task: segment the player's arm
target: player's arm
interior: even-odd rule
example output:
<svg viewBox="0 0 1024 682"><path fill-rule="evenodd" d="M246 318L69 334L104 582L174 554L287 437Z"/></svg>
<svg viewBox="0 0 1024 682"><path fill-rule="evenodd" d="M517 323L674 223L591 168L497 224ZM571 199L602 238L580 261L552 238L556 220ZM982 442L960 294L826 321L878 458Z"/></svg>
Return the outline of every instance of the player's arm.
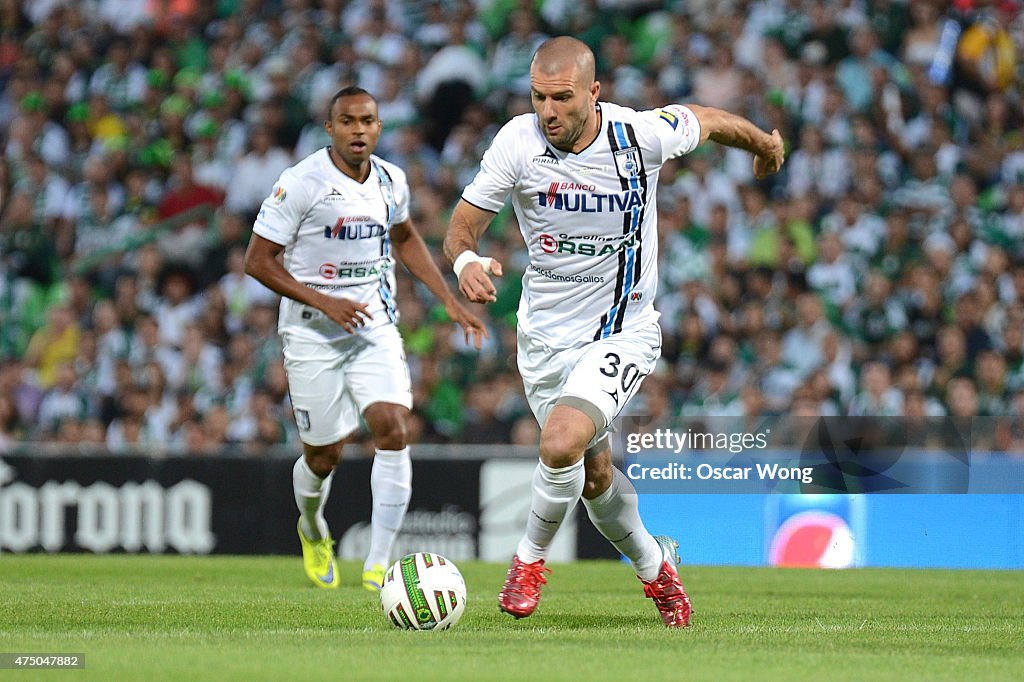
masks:
<svg viewBox="0 0 1024 682"><path fill-rule="evenodd" d="M449 318L461 326L468 344L472 335L474 345L477 349L481 348L483 338L487 337L488 333L482 321L463 307L457 300L449 288L419 233L409 219L391 226L390 235L396 258L418 279L423 282L444 305Z"/></svg>
<svg viewBox="0 0 1024 682"><path fill-rule="evenodd" d="M480 208L461 199L456 206L450 221L444 242L444 253L453 267L459 280L459 288L469 301L480 303L487 303L496 301L496 289L488 275L502 276L502 265L492 258L481 257L476 253L479 243L479 239L496 214Z"/></svg>
<svg viewBox="0 0 1024 682"><path fill-rule="evenodd" d="M720 109L690 104L684 105L692 111L697 118L700 126L700 143L709 140L728 146L742 149L754 154L754 173L758 179L779 171L784 161L784 148L782 136L776 128L770 135L745 118Z"/></svg>
<svg viewBox="0 0 1024 682"><path fill-rule="evenodd" d="M331 319L343 327L347 332L352 333L373 316L367 311L367 304L359 303L343 298L334 298L306 286L294 278L284 267L278 258L285 247L254 233L251 237L245 256L245 272L275 292L321 311Z"/></svg>

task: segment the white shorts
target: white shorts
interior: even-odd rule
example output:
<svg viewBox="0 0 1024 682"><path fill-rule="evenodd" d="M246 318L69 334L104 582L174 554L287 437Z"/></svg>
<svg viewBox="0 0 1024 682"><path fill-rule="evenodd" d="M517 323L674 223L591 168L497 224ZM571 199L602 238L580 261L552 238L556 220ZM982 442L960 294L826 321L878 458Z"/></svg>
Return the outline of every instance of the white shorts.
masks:
<svg viewBox="0 0 1024 682"><path fill-rule="evenodd" d="M331 342L311 341L287 333L282 335L284 358L293 409L302 442L313 446L326 445L340 441L359 427L361 414L372 403L383 402L412 407L412 389L407 362L400 334L394 324L386 324Z"/></svg>
<svg viewBox="0 0 1024 682"><path fill-rule="evenodd" d="M523 379L527 400L542 429L555 404L565 404L581 410L595 422L596 434L587 449L594 447L606 436L614 419L637 392L644 378L653 371L661 351L661 332L658 324L654 323L640 331L619 334L576 348L556 350L529 338L520 332L518 336L518 368Z"/></svg>

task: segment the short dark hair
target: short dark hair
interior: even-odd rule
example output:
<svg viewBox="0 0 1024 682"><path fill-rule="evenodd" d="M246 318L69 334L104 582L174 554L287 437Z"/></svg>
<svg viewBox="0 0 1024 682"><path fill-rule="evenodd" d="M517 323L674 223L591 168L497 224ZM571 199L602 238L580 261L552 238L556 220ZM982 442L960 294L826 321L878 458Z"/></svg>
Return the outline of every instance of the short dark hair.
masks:
<svg viewBox="0 0 1024 682"><path fill-rule="evenodd" d="M376 99L367 90L355 85L350 85L339 90L334 94L329 103L327 115L327 120L331 120L334 105L339 100L348 97L363 95L370 97L376 104Z"/></svg>

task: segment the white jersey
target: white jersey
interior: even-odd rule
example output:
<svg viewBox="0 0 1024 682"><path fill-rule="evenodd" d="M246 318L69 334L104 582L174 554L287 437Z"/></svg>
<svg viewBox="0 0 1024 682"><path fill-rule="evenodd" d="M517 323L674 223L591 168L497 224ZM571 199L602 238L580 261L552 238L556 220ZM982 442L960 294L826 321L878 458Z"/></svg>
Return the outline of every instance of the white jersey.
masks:
<svg viewBox="0 0 1024 682"><path fill-rule="evenodd" d="M539 129L536 114L518 115L501 128L483 157L480 170L461 198L492 213L500 210L509 193L529 254L530 264L524 276L517 322L522 332L552 348L575 347L625 331L636 331L658 320L653 304L657 280L657 228L656 191L660 169L666 160L693 151L700 141L699 123L692 111L678 104L640 112L614 104L599 103L601 131L591 145L577 154L553 149Z"/></svg>
<svg viewBox="0 0 1024 682"><path fill-rule="evenodd" d="M368 310L373 317L362 330L397 322L398 313L394 297L396 288L389 230L392 225L407 220L409 213L409 190L404 171L371 154L371 171L365 183L358 182L336 168L326 147L283 172L268 198L264 200L253 228L254 233L284 247L284 267L298 281L332 296L369 304ZM317 310L287 297L282 297L278 331L316 340L328 340L348 336L348 332Z"/></svg>

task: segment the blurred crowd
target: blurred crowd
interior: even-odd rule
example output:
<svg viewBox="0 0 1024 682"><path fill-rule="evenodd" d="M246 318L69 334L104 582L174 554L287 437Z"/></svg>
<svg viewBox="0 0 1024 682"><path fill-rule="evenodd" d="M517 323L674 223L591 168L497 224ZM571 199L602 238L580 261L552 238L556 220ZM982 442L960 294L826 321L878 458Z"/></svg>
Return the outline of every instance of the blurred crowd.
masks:
<svg viewBox="0 0 1024 682"><path fill-rule="evenodd" d="M789 149L784 172L760 182L753 179L749 154L710 144L664 167L659 201L663 358L632 410L653 415L1024 416L1024 18L1017 0L794 0L645 2L641 0L216 0L0 0L0 452L37 440L125 450L204 452L297 444L276 330L276 296L243 273L243 255L255 214L281 170L329 142L321 125L334 91L355 83L376 95L385 127L377 153L407 169L414 220L438 259L448 215L500 124L530 109L528 69L532 52L548 35L573 34L595 49L603 98L644 110L675 101L722 107L782 133ZM399 305L415 390L414 442L536 444L537 434L515 367L515 313L526 256L514 215L506 208L480 248L506 265L498 302L484 309L492 335L482 352L469 349L428 293L400 274ZM1024 434L1009 428L998 447L1022 449Z"/></svg>

